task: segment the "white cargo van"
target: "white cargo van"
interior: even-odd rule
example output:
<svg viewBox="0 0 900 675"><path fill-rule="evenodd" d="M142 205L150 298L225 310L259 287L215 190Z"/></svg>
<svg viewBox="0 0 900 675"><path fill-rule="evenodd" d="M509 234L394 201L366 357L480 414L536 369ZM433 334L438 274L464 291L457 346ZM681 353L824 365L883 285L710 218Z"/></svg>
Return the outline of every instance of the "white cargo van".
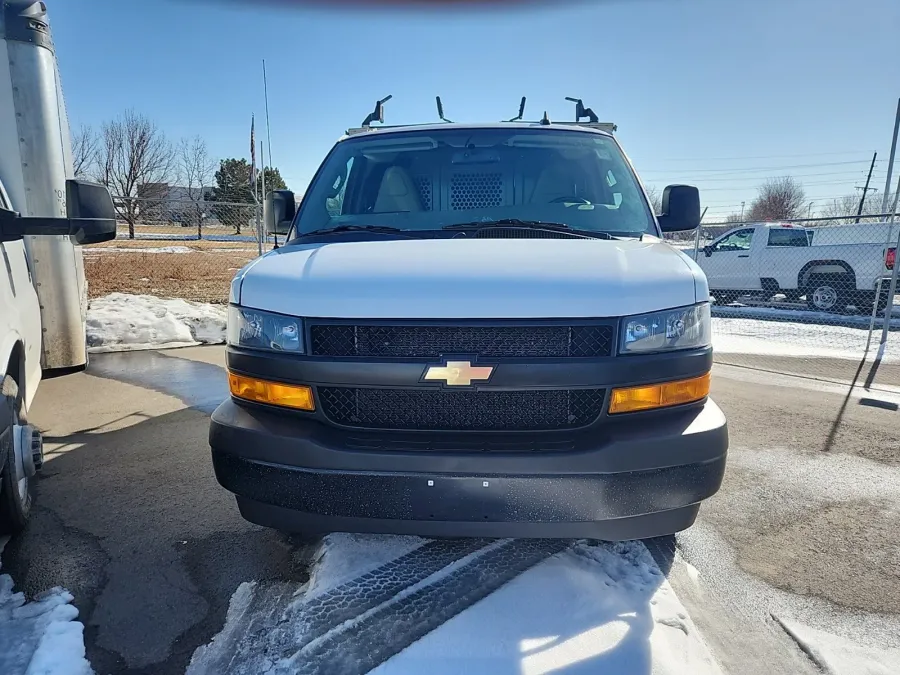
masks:
<svg viewBox="0 0 900 675"><path fill-rule="evenodd" d="M41 435L24 421L45 369L68 371L84 368L87 362L85 329L86 287L79 244L105 241L116 237L115 213L109 193L104 187L68 179L71 174L71 149L57 69L43 2L5 2L0 5L0 533L16 532L25 526L31 504L30 479L43 461Z"/></svg>
<svg viewBox="0 0 900 675"><path fill-rule="evenodd" d="M209 432L217 480L234 494L245 519L282 530L388 532L438 536L642 538L672 533L692 525L702 501L720 489L728 442L725 417L708 397L712 360L707 280L693 260L664 243L661 232L696 229L700 215L697 188L678 185L665 188L662 216L654 216L641 184L608 125L542 121L371 128L371 118L337 142L321 165L297 209L291 192L269 193L265 206L268 230L290 234L287 243L240 270L232 285L228 323L227 365L231 397L214 412Z"/></svg>

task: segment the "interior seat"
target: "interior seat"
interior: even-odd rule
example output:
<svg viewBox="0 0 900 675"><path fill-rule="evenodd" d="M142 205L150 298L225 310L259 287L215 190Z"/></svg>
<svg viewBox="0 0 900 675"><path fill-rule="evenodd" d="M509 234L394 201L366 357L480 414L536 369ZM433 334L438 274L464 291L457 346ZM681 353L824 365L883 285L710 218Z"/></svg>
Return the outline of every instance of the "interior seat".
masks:
<svg viewBox="0 0 900 675"><path fill-rule="evenodd" d="M559 198L572 197L577 194L577 186L576 181L568 166L561 164L554 164L543 169L535 182L530 201L534 203L550 203Z"/></svg>
<svg viewBox="0 0 900 675"><path fill-rule="evenodd" d="M391 166L386 169L383 175L374 206L373 212L378 213L407 212L419 212L423 210L417 186L409 174L403 167Z"/></svg>

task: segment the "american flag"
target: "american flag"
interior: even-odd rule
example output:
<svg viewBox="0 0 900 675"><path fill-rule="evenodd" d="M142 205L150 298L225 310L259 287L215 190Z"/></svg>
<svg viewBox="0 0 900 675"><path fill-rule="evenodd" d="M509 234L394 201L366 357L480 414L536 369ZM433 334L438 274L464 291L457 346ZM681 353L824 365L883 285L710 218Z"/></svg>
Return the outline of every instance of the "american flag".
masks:
<svg viewBox="0 0 900 675"><path fill-rule="evenodd" d="M255 116L252 116L251 125L250 143L251 161L251 165L249 183L251 186L255 186L257 177L255 143Z"/></svg>

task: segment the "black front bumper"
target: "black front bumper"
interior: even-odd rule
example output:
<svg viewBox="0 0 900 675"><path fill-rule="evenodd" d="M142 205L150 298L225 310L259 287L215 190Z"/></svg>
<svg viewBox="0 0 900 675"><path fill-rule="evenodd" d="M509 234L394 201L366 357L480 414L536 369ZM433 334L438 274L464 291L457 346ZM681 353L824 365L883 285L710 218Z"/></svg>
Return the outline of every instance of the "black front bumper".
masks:
<svg viewBox="0 0 900 675"><path fill-rule="evenodd" d="M442 444L424 451L405 450L421 433L351 433L322 423L256 407L246 407L227 400L213 413L210 430L213 463L218 481L236 495L243 517L259 524L284 530L314 532L342 531L417 534L427 536L584 537L614 540L653 537L682 530L692 525L701 502L719 490L724 473L728 439L725 417L713 402L649 414L640 413L573 436L558 450L526 453L510 451L468 452L453 450L452 435L441 434Z"/></svg>

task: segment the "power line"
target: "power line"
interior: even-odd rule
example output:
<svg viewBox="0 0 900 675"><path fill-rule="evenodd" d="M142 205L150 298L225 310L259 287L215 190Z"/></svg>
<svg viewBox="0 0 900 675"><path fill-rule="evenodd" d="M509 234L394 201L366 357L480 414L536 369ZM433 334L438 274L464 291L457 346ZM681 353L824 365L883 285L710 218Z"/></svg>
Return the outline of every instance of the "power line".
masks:
<svg viewBox="0 0 900 675"><path fill-rule="evenodd" d="M856 177L862 177L862 170L854 170L852 171L826 172L807 174L791 174L791 178L799 179L812 177L831 176L847 176L849 181ZM708 182L711 181L733 181L737 180L750 181L759 181L761 176L729 177L715 176L713 177L687 177L680 179L684 181L695 180Z"/></svg>
<svg viewBox="0 0 900 675"><path fill-rule="evenodd" d="M830 185L850 185L855 181L847 179L847 180L812 182L804 183L803 188ZM711 188L703 188L700 192L725 191L734 191L751 190L756 189L751 187L715 187Z"/></svg>
<svg viewBox="0 0 900 675"><path fill-rule="evenodd" d="M869 159L860 160L811 164L789 165L761 167L705 169L694 169L684 170L694 173L741 173L757 171L782 171L786 169L807 168L815 168L827 166L853 165L856 164L867 164ZM639 171L641 174L654 173L665 173L670 174L678 170L676 169L644 169Z"/></svg>
<svg viewBox="0 0 900 675"><path fill-rule="evenodd" d="M859 150L851 151L826 152L820 153L805 153L777 155L748 156L732 157L712 157L690 158L663 158L658 161L728 161L748 159L763 159L786 158L804 157L825 156L858 155Z"/></svg>
<svg viewBox="0 0 900 675"><path fill-rule="evenodd" d="M740 203L711 202L701 199L704 207L708 206L712 210L738 208L740 207ZM852 193L846 192L841 194L826 196L813 197L807 200L808 201L819 202L837 200L850 196L856 197Z"/></svg>

